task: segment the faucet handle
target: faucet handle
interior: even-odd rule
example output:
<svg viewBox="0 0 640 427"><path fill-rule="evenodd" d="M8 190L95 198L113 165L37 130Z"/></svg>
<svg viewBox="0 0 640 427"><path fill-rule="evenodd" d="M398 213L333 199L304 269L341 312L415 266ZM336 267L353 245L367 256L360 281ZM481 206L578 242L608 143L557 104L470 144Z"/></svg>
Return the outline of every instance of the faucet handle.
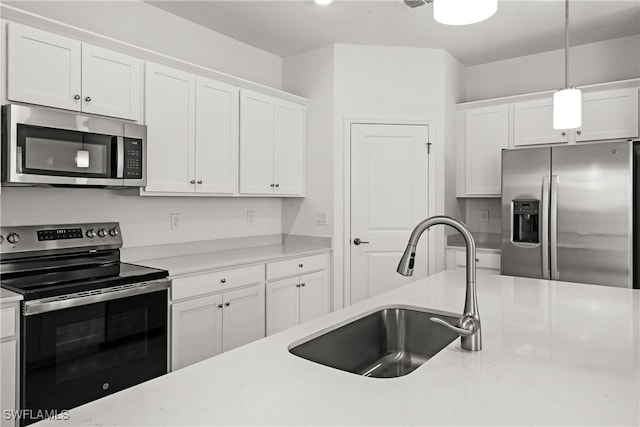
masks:
<svg viewBox="0 0 640 427"><path fill-rule="evenodd" d="M430 321L445 327L455 332L461 336L468 336L472 334L476 331L475 325L471 322L471 326L469 329L465 328L456 327L441 319L434 317L430 317Z"/></svg>

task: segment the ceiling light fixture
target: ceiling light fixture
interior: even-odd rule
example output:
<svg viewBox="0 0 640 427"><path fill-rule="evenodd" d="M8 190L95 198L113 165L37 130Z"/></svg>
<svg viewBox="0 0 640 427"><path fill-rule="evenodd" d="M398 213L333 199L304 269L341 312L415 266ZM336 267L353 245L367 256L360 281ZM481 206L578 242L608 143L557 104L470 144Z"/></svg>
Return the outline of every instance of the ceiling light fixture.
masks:
<svg viewBox="0 0 640 427"><path fill-rule="evenodd" d="M555 92L553 96L553 129L573 129L581 126L582 111L581 92L577 87L568 87L569 67L569 0L565 0L565 87Z"/></svg>
<svg viewBox="0 0 640 427"><path fill-rule="evenodd" d="M447 25L466 25L476 23L485 20L494 15L497 10L498 0L426 0L434 3L433 15L435 20L440 23Z"/></svg>
<svg viewBox="0 0 640 427"><path fill-rule="evenodd" d="M321 5L327 5L331 3L333 1L331 0L314 0L316 4Z"/></svg>

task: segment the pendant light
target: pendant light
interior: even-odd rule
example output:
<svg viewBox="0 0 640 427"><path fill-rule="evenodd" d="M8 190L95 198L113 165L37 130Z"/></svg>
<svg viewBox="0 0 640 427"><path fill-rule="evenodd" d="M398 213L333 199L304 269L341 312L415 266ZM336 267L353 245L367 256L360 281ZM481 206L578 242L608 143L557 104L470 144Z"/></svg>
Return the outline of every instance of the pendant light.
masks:
<svg viewBox="0 0 640 427"><path fill-rule="evenodd" d="M437 22L448 25L466 25L476 23L485 20L494 15L497 10L498 0L432 0L434 4L433 9L434 18Z"/></svg>
<svg viewBox="0 0 640 427"><path fill-rule="evenodd" d="M568 83L569 73L569 0L565 0L565 87L555 92L553 96L553 129L573 129L581 126L582 111L581 90L575 87L569 87Z"/></svg>

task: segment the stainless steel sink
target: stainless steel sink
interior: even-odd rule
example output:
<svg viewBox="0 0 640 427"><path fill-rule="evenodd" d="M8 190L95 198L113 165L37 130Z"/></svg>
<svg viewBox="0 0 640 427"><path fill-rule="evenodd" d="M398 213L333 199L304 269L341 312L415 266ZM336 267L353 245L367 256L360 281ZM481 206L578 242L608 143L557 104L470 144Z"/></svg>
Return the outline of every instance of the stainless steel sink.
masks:
<svg viewBox="0 0 640 427"><path fill-rule="evenodd" d="M430 317L436 316L453 325L460 319L455 314L436 311L426 311L416 308L392 307L380 310L292 347L289 350L292 354L323 365L360 375L381 378L397 377L409 374L444 348L457 338L458 334L430 321Z"/></svg>

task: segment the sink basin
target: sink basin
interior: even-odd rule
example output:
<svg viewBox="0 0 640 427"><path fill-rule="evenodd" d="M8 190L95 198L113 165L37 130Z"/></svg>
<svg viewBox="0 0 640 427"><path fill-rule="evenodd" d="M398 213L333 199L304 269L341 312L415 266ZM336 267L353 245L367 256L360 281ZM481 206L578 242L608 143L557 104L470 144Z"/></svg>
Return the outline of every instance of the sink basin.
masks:
<svg viewBox="0 0 640 427"><path fill-rule="evenodd" d="M459 317L452 313L445 313L438 311L427 311L417 308L392 307L384 308L332 330L293 346L289 350L292 354L323 365L360 375L379 378L399 377L410 373L424 363L457 338L457 334L430 321L430 317L436 316L453 325L458 321Z"/></svg>

